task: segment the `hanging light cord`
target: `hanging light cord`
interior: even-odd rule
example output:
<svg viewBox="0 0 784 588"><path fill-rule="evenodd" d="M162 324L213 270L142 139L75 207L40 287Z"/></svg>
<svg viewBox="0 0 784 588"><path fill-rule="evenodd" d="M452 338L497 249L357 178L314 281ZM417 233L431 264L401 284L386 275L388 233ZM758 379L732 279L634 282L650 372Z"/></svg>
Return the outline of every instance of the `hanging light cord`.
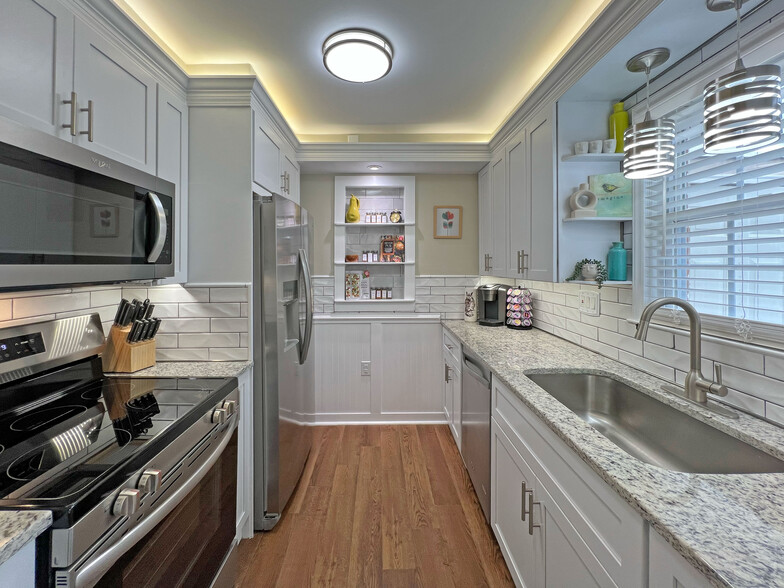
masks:
<svg viewBox="0 0 784 588"><path fill-rule="evenodd" d="M650 92L649 88L650 78L650 66L646 65L645 71L646 77L646 114L643 120L646 122L651 120L650 109Z"/></svg>
<svg viewBox="0 0 784 588"><path fill-rule="evenodd" d="M734 4L736 12L736 44L737 58L735 68L736 70L743 69L744 67L741 56L740 32L741 22L741 0L735 0Z"/></svg>

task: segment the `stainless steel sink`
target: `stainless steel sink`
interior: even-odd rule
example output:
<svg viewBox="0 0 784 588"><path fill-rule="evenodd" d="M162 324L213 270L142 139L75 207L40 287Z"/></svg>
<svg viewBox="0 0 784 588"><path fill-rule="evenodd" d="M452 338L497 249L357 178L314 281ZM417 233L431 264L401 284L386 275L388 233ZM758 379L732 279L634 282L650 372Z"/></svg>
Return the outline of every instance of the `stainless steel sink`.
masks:
<svg viewBox="0 0 784 588"><path fill-rule="evenodd" d="M670 470L683 472L728 474L784 472L784 462L611 378L592 374L573 373L569 374L532 374L528 377L615 444L631 455L645 462Z"/></svg>

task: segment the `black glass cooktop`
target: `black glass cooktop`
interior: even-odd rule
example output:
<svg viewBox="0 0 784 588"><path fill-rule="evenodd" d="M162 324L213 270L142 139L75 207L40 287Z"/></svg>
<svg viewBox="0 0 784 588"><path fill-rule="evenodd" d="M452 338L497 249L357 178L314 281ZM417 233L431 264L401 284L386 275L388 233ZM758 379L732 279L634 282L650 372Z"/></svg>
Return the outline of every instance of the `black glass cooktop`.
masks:
<svg viewBox="0 0 784 588"><path fill-rule="evenodd" d="M184 379L106 378L101 375L100 362L95 360L1 388L0 393L3 403L0 407L0 507L25 506L68 511L87 494L100 487L109 492L126 479L129 467L139 467L136 462L151 455L176 436L233 388L229 379ZM102 495L98 492L92 504Z"/></svg>

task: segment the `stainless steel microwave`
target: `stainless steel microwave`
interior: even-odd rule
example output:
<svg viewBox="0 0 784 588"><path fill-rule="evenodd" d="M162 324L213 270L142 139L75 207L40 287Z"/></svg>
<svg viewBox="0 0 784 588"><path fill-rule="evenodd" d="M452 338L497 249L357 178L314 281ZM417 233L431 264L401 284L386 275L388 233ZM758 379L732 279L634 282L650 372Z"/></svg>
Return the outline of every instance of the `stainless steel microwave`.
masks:
<svg viewBox="0 0 784 588"><path fill-rule="evenodd" d="M172 183L98 155L89 150L39 131L27 128L10 121L0 120L0 290L34 289L72 284L92 284L165 278L174 275L175 228L174 223L175 187Z"/></svg>

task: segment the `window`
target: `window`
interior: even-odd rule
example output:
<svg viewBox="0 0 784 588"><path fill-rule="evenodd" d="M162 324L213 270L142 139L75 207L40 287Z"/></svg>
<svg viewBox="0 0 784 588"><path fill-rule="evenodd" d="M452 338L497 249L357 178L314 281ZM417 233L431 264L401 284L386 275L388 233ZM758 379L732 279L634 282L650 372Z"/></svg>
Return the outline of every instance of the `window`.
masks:
<svg viewBox="0 0 784 588"><path fill-rule="evenodd" d="M763 324L784 326L784 141L759 150L730 155L707 156L703 151L702 122L702 101L700 97L671 114L676 124L676 170L669 176L645 182L642 187L644 210L644 302L665 296L675 296L689 301L703 314L719 317L709 321L716 329L747 340L756 332L770 331Z"/></svg>

